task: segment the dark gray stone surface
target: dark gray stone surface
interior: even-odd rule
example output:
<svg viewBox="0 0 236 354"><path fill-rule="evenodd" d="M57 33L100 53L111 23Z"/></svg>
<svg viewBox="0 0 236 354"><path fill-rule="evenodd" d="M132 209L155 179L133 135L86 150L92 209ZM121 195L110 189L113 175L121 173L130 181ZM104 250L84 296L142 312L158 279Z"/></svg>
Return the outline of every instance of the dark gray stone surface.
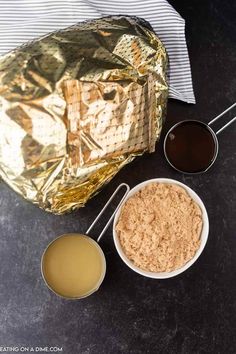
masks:
<svg viewBox="0 0 236 354"><path fill-rule="evenodd" d="M157 147L156 153L142 157L123 169L109 185L83 209L66 216L56 216L46 213L22 199L1 182L0 187L0 346L54 346L63 347L63 353L70 354L135 353L236 353L236 220L235 216L236 198L235 192L236 172L235 146L236 136L236 123L219 136L220 150L217 161L208 173L195 176L184 176L170 168L163 157L162 144L163 137L168 128L176 122L183 119L200 119L206 122L236 100L236 48L235 1L205 0L172 0L171 2L186 20L186 34L189 47L197 105L189 105L174 101L169 101L168 114L161 141ZM126 182L133 186L142 181L153 177L169 177L184 182L195 190L203 200L209 213L210 231L208 243L202 255L193 267L178 277L167 280L159 280L146 279L134 273L122 263L114 248L111 227L101 243L106 255L108 268L106 278L99 292L88 298L80 301L67 301L56 297L45 287L40 274L40 257L45 246L56 236L66 232L85 231L91 221L111 193L120 182Z"/></svg>

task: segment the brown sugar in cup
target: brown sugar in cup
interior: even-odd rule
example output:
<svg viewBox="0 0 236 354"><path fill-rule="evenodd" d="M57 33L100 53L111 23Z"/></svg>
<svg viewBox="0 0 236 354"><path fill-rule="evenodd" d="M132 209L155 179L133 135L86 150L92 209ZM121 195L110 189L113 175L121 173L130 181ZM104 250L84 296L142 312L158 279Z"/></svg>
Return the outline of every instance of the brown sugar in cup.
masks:
<svg viewBox="0 0 236 354"><path fill-rule="evenodd" d="M193 264L201 253L206 243L209 225L206 211L204 206L200 199L191 189L177 181L165 179L156 179L144 182L134 188L130 193L123 204L115 218L113 230L114 240L118 253L126 264L135 271L143 275L154 278L167 278L179 274Z"/></svg>

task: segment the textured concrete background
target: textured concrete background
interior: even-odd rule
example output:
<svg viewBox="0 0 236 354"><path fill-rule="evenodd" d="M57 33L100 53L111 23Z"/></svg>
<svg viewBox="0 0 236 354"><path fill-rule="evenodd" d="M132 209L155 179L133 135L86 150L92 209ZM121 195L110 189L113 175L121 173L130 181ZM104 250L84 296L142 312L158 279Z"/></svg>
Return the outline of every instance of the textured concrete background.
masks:
<svg viewBox="0 0 236 354"><path fill-rule="evenodd" d="M163 157L162 144L164 134L173 123L183 119L200 119L207 122L236 100L236 50L235 1L205 0L171 0L172 4L186 20L186 34L189 47L197 105L189 105L174 101L169 101L168 114L161 141L153 155L145 155L123 169L109 185L83 209L67 216L56 216L48 214L20 198L1 181L0 186L0 346L54 346L63 347L63 353L69 354L148 353L236 353L236 220L235 216L236 198L235 192L236 172L235 146L236 136L236 123L219 136L220 150L216 163L208 173L195 176L184 176L170 168ZM113 246L111 227L101 242L107 259L107 275L99 292L88 298L80 301L66 301L55 296L45 287L40 274L40 258L44 248L54 237L66 232L85 232L87 227L109 196L120 182L126 182L133 186L147 178L164 177L174 178L185 183L195 190L203 200L209 213L210 227L209 240L204 252L194 266L183 274L173 279L161 281L143 278L133 272L123 264Z"/></svg>

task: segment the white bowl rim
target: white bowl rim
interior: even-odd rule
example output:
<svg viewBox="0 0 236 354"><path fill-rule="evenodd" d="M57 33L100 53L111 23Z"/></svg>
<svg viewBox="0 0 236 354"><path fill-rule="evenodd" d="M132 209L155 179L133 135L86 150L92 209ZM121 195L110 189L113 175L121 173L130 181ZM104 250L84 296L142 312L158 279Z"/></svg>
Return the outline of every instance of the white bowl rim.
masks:
<svg viewBox="0 0 236 354"><path fill-rule="evenodd" d="M137 273L146 277L157 279L165 279L173 277L178 275L184 272L194 264L201 254L206 245L208 237L209 229L209 221L207 212L204 204L200 197L189 187L183 183L173 179L165 178L155 178L146 180L138 184L131 189L121 204L115 215L113 223L113 238L116 249L119 255L125 264L130 268ZM184 188L197 204L198 204L202 211L203 222L203 226L201 234L201 243L199 248L192 259L189 261L182 267L170 272L152 272L143 270L133 264L124 253L117 236L115 228L121 211L121 209L125 202L133 195L145 186L151 183L155 183L156 182L161 183L172 184L176 184Z"/></svg>

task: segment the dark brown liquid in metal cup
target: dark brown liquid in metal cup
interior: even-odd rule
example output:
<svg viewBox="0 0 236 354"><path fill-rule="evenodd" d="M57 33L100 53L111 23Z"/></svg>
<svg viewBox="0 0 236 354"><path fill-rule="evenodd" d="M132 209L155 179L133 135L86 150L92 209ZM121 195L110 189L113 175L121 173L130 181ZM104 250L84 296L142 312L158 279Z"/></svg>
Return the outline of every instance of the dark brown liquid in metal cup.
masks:
<svg viewBox="0 0 236 354"><path fill-rule="evenodd" d="M205 171L215 159L217 151L217 142L210 130L205 124L197 121L186 121L179 124L170 131L166 138L165 145L165 152L168 160L175 168L183 172L190 173L197 173Z"/></svg>

